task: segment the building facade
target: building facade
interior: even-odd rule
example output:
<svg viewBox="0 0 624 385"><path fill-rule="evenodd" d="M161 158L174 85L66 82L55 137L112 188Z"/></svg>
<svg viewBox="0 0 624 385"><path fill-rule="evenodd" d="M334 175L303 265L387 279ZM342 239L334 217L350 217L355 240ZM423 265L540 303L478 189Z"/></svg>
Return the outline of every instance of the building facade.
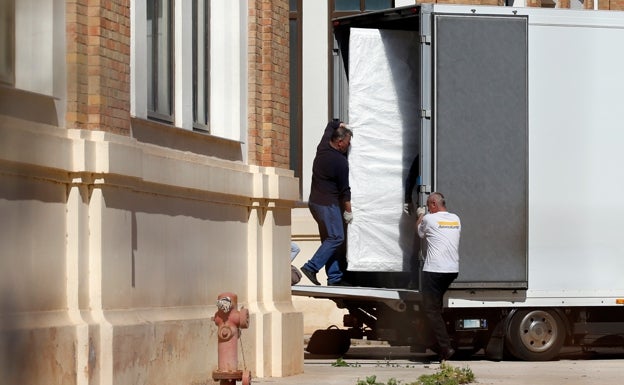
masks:
<svg viewBox="0 0 624 385"><path fill-rule="evenodd" d="M302 265L318 247L318 230L306 207L314 150L328 118L343 117L334 92L341 80L336 72L330 20L336 16L415 3L411 0L381 1L365 0L0 0L0 305L0 375L7 384L212 384L212 373L217 367L217 328L212 319L218 294L232 291L250 312L250 327L242 331L238 365L256 377L289 376L303 371L303 335L341 320L342 314L331 301L290 298L288 253L291 237L302 247L294 265ZM477 4L624 10L622 1L530 0L520 2L478 0Z"/></svg>
<svg viewBox="0 0 624 385"><path fill-rule="evenodd" d="M292 208L299 195L299 183L288 166L288 1L240 0L0 0L0 218L0 280L2 335L0 351L0 374L6 384L210 384L217 365L217 328L212 319L218 294L236 292L240 305L250 310L250 327L242 331L238 366L259 377L286 376L303 371L302 315L291 304L288 261Z"/></svg>

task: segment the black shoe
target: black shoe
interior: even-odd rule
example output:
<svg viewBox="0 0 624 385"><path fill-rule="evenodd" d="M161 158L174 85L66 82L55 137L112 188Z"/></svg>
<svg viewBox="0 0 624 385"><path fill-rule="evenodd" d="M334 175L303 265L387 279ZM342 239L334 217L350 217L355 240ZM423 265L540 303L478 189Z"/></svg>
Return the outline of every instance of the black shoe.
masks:
<svg viewBox="0 0 624 385"><path fill-rule="evenodd" d="M313 284L317 285L321 285L319 281L318 281L316 277L316 273L309 270L303 266L300 270Z"/></svg>
<svg viewBox="0 0 624 385"><path fill-rule="evenodd" d="M328 282L328 286L346 286L348 287L353 286L350 283L344 280L338 280L340 281L332 282Z"/></svg>
<svg viewBox="0 0 624 385"><path fill-rule="evenodd" d="M456 351L452 348L447 348L449 349L444 349L440 354L440 360L443 361L449 360L454 354L455 352Z"/></svg>

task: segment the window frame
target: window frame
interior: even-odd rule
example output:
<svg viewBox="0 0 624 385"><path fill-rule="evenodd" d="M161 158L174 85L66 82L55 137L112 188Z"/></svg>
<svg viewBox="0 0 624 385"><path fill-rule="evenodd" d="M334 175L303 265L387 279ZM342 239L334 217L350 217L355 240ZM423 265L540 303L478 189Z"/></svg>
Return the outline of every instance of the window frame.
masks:
<svg viewBox="0 0 624 385"><path fill-rule="evenodd" d="M174 123L175 114L174 103L175 94L174 87L175 72L174 71L175 61L174 32L175 34L174 0L147 0L145 4L148 8L150 3L154 3L154 14L159 11L159 5L166 5L168 9L166 45L167 75L165 80L167 92L168 100L166 107L169 110L165 112L158 110L160 78L159 66L160 62L158 57L160 52L159 47L160 39L152 38L160 32L158 28L160 23L151 22L151 31L146 28L147 38L147 44L150 44L149 34L151 33L152 39L151 38L152 55L147 57L147 64L151 67L152 71L148 70L148 76L151 72L152 78L148 77L147 81L151 86L152 93L147 88L147 118L168 123ZM146 7L146 23L148 19L149 13ZM154 108L156 109L150 109L150 103Z"/></svg>
<svg viewBox="0 0 624 385"><path fill-rule="evenodd" d="M360 5L359 6L359 10L353 9L355 10L346 10L336 11L336 4L338 0L330 0L330 5L329 9L331 16L330 20L337 17L348 16L356 14L380 10L382 10L377 8L373 9L367 9L366 4L368 0L359 0ZM391 8L395 7L395 0L388 0L389 2L388 7L382 9Z"/></svg>
<svg viewBox="0 0 624 385"><path fill-rule="evenodd" d="M15 82L15 0L0 0L0 21L3 21L0 25L0 52L2 52L3 57L0 61L0 84L14 86Z"/></svg>
<svg viewBox="0 0 624 385"><path fill-rule="evenodd" d="M192 56L193 76L193 129L208 133L210 132L210 0L192 0L192 6L193 24L192 28L193 44ZM203 5L200 19L200 13L198 7L201 1ZM200 20L203 21L203 28L200 30ZM201 38L199 32L203 32ZM202 50L199 49L201 44Z"/></svg>
<svg viewBox="0 0 624 385"><path fill-rule="evenodd" d="M133 117L151 122L158 122L181 131L190 132L199 135L209 135L228 140L239 142L246 162L246 147L248 143L248 106L246 102L248 90L246 66L247 38L248 8L238 1L210 1L210 42L209 62L211 75L209 88L210 108L210 124L209 131L193 129L193 111L192 46L192 2L187 0L174 0L174 30L171 37L175 44L171 50L174 60L173 100L174 106L173 119L161 119L148 112L148 88L151 94L151 87L146 69L151 58L147 38L152 16L148 21L146 0L136 0L130 2L131 37L130 73L131 91L130 112Z"/></svg>
<svg viewBox="0 0 624 385"><path fill-rule="evenodd" d="M290 0L290 6L294 1L296 8L293 10L289 5L289 27L294 24L296 29L295 46L292 45L293 40L291 35L289 51L290 49L290 157L289 161L290 169L294 171L294 176L299 178L299 191L302 192L303 156L302 130L303 122L302 116L303 106L302 99L303 90L302 81L303 71L302 66L303 46L303 21L303 0ZM289 34L293 33L291 28Z"/></svg>

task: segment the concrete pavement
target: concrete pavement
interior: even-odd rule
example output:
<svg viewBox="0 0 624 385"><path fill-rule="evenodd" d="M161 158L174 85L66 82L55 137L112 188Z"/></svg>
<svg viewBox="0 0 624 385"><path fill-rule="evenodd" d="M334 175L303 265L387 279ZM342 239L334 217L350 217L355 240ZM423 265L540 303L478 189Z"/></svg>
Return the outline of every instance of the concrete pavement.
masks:
<svg viewBox="0 0 624 385"><path fill-rule="evenodd" d="M563 354L561 360L548 362L533 362L507 361L497 362L486 360L483 355L477 355L469 361L448 361L454 367L469 367L475 375L476 385L620 385L624 371L624 351L620 350L597 354L585 353L574 351ZM376 375L376 381L385 384L390 378L394 378L401 384L409 384L417 381L420 375L436 373L440 366L439 361L430 361L436 356L423 354L409 353L409 348L397 347L377 347L353 346L343 359L350 366L346 367L333 367L338 359L306 356L303 374L284 378L252 378L252 384L299 385L356 385L359 380L365 380L369 376Z"/></svg>

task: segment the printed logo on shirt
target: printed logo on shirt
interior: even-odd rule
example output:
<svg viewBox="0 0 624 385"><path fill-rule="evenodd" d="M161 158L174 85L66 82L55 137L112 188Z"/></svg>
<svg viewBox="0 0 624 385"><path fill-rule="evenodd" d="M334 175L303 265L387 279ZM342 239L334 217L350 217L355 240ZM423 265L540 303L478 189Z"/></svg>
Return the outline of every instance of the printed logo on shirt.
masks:
<svg viewBox="0 0 624 385"><path fill-rule="evenodd" d="M458 229L459 227L459 222L457 221L438 221L438 228Z"/></svg>

